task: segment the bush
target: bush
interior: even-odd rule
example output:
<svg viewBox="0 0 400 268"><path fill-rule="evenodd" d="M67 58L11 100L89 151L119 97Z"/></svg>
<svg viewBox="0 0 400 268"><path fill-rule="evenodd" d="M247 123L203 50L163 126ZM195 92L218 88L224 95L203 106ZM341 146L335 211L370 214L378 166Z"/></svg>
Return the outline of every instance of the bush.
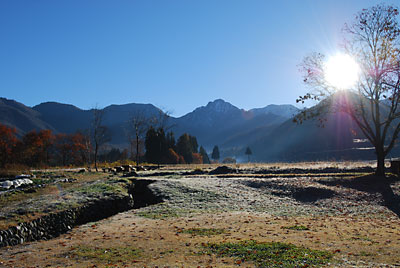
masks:
<svg viewBox="0 0 400 268"><path fill-rule="evenodd" d="M178 164L179 162L179 155L171 148L169 148L166 156L165 163L170 164Z"/></svg>
<svg viewBox="0 0 400 268"><path fill-rule="evenodd" d="M222 163L227 164L232 163L232 164L236 163L236 159L235 159L231 157L229 157L225 158L222 162Z"/></svg>
<svg viewBox="0 0 400 268"><path fill-rule="evenodd" d="M202 164L203 162L202 155L198 153L192 153L192 159L193 159L192 163L195 164Z"/></svg>

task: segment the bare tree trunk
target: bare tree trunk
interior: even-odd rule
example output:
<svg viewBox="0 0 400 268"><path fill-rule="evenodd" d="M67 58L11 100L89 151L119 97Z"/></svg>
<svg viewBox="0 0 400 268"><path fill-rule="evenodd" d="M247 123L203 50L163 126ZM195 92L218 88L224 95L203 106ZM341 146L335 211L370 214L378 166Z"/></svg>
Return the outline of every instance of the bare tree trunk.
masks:
<svg viewBox="0 0 400 268"><path fill-rule="evenodd" d="M136 165L138 168L139 164L139 137L136 133Z"/></svg>
<svg viewBox="0 0 400 268"><path fill-rule="evenodd" d="M377 164L376 175L381 177L385 177L385 164L384 159L385 161L385 156L383 148L378 148L380 147L376 148L377 160Z"/></svg>
<svg viewBox="0 0 400 268"><path fill-rule="evenodd" d="M96 142L95 147L95 153L94 157L95 167L96 172L98 172L97 161L98 148L98 144Z"/></svg>

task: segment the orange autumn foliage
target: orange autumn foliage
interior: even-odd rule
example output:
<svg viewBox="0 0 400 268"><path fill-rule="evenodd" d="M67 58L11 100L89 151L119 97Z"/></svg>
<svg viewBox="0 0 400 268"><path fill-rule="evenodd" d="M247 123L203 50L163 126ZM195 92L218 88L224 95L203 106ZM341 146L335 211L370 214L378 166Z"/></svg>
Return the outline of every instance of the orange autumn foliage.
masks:
<svg viewBox="0 0 400 268"><path fill-rule="evenodd" d="M7 125L0 124L0 167L4 167L5 165L6 164L12 160L12 154L17 142L17 140L16 135L15 137L16 132L15 128L11 128L6 126Z"/></svg>

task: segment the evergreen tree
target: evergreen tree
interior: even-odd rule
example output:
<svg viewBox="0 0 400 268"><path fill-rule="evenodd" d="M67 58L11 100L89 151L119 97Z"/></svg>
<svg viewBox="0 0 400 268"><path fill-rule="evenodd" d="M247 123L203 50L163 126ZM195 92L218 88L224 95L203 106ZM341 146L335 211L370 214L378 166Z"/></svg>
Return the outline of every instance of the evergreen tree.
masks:
<svg viewBox="0 0 400 268"><path fill-rule="evenodd" d="M191 136L189 135L190 142L192 149L192 153L198 153L198 145L197 140L195 136Z"/></svg>
<svg viewBox="0 0 400 268"><path fill-rule="evenodd" d="M248 162L250 162L250 155L252 155L252 151L251 151L250 147L247 147L245 153L248 157Z"/></svg>
<svg viewBox="0 0 400 268"><path fill-rule="evenodd" d="M158 141L157 134L156 130L152 127L150 127L146 134L145 143L145 147L146 151L145 155L146 161L148 161L150 163L157 163L158 158L157 155L159 146Z"/></svg>
<svg viewBox="0 0 400 268"><path fill-rule="evenodd" d="M199 153L201 154L202 158L204 164L209 164L210 162L208 155L204 148L201 145Z"/></svg>
<svg viewBox="0 0 400 268"><path fill-rule="evenodd" d="M163 156L165 156L166 155L168 150L164 131L161 127L157 130L156 130L152 127L150 127L146 134L146 138L145 142L146 152L145 154L147 162L161 164L162 162Z"/></svg>
<svg viewBox="0 0 400 268"><path fill-rule="evenodd" d="M188 163L188 164L193 162L193 156L192 158L193 148L192 140L191 136L186 133L185 133L179 137L177 143L176 148L177 146L177 153L180 155L182 155L186 163Z"/></svg>
<svg viewBox="0 0 400 268"><path fill-rule="evenodd" d="M215 145L213 149L212 156L211 154L212 159L217 161L220 157L220 154L219 149L217 145Z"/></svg>
<svg viewBox="0 0 400 268"><path fill-rule="evenodd" d="M168 132L166 135L166 145L168 149L170 148L174 150L175 152L176 150L176 143L175 139L174 134L173 132Z"/></svg>

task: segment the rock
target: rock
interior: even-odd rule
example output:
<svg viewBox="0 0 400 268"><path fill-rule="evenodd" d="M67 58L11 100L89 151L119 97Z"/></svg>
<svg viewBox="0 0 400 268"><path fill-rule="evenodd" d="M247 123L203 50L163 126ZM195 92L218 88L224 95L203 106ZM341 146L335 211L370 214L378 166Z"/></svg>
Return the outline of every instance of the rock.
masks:
<svg viewBox="0 0 400 268"><path fill-rule="evenodd" d="M124 172L129 172L133 170L134 172L134 167L131 165L123 165L122 167Z"/></svg>
<svg viewBox="0 0 400 268"><path fill-rule="evenodd" d="M116 170L114 171L119 172L123 172L124 169L122 168L124 167L118 166L113 168Z"/></svg>
<svg viewBox="0 0 400 268"><path fill-rule="evenodd" d="M33 184L33 181L29 179L23 179L23 183L26 184Z"/></svg>
<svg viewBox="0 0 400 268"><path fill-rule="evenodd" d="M227 166L220 166L215 169L209 172L210 175L225 174L227 174L238 173L237 169L234 169Z"/></svg>
<svg viewBox="0 0 400 268"><path fill-rule="evenodd" d="M207 172L200 169L196 169L193 171L189 173L192 175L200 175L208 173Z"/></svg>
<svg viewBox="0 0 400 268"><path fill-rule="evenodd" d="M14 187L17 188L21 186L22 185L22 181L19 179L12 181Z"/></svg>
<svg viewBox="0 0 400 268"><path fill-rule="evenodd" d="M132 200L132 196L120 198L122 197L111 196L109 198L86 203L83 207L67 210L55 213L51 213L47 215L29 222L20 224L3 231L0 230L0 247L20 244L28 241L32 241L41 239L46 240L55 237L72 229L75 225L98 220L132 208L134 205Z"/></svg>
<svg viewBox="0 0 400 268"><path fill-rule="evenodd" d="M3 182L2 181L1 186L2 188L7 189L11 188L13 185L14 184L10 181L8 180Z"/></svg>
<svg viewBox="0 0 400 268"><path fill-rule="evenodd" d="M145 170L147 169L142 166L137 166L136 169L136 171L147 171Z"/></svg>
<svg viewBox="0 0 400 268"><path fill-rule="evenodd" d="M15 179L23 179L28 178L26 179L32 178L32 175L26 174L23 174L15 176Z"/></svg>
<svg viewBox="0 0 400 268"><path fill-rule="evenodd" d="M61 179L56 182L68 183L71 183L77 181L77 179L71 178L63 178L65 179Z"/></svg>
<svg viewBox="0 0 400 268"><path fill-rule="evenodd" d="M124 174L123 177L137 177L138 175L135 171L131 171L131 172Z"/></svg>
<svg viewBox="0 0 400 268"><path fill-rule="evenodd" d="M33 182L33 181L29 179L25 178L23 179L17 179L13 181L12 182L12 183L15 189L16 188L23 186L26 186L34 183Z"/></svg>

